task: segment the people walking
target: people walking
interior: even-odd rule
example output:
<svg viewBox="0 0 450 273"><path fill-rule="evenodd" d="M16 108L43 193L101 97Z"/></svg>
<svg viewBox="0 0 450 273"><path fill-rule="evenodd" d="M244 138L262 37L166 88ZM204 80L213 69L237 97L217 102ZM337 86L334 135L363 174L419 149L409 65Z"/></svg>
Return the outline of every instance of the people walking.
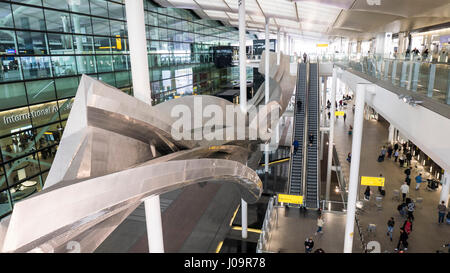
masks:
<svg viewBox="0 0 450 273"><path fill-rule="evenodd" d="M365 191L364 194L366 200L369 201L370 199L371 192L370 187L371 186L367 186Z"/></svg>
<svg viewBox="0 0 450 273"><path fill-rule="evenodd" d="M413 214L415 209L415 205L413 201L409 198L407 198L406 201L407 206L408 218L411 218L411 220L414 220L414 216Z"/></svg>
<svg viewBox="0 0 450 273"><path fill-rule="evenodd" d="M387 236L391 237L390 238L390 241L392 241L392 236L394 228L395 223L394 218L395 217L391 217L389 221L388 219L387 226Z"/></svg>
<svg viewBox="0 0 450 273"><path fill-rule="evenodd" d="M397 162L399 155L399 151L397 150L395 150L394 155L395 158L395 162Z"/></svg>
<svg viewBox="0 0 450 273"><path fill-rule="evenodd" d="M317 221L317 227L318 227L316 232L315 235L317 235L319 233L323 233L323 226L325 222L324 221L322 215L319 215Z"/></svg>
<svg viewBox="0 0 450 273"><path fill-rule="evenodd" d="M409 187L407 183L406 184L406 180L400 188L400 190L402 194L402 202L405 202L406 198L406 196L409 192Z"/></svg>
<svg viewBox="0 0 450 273"><path fill-rule="evenodd" d="M309 135L309 146L312 146L314 138L314 136L311 132Z"/></svg>
<svg viewBox="0 0 450 273"><path fill-rule="evenodd" d="M387 150L388 158L391 158L392 157L393 149L391 145L389 145Z"/></svg>
<svg viewBox="0 0 450 273"><path fill-rule="evenodd" d="M416 190L419 190L420 186L420 185L422 182L422 175L420 172L419 175L415 177L416 185Z"/></svg>
<svg viewBox="0 0 450 273"><path fill-rule="evenodd" d="M306 239L304 244L305 246L305 253L311 253L312 250L314 246L314 242L312 238L313 237L310 237Z"/></svg>
<svg viewBox="0 0 450 273"><path fill-rule="evenodd" d="M445 201L441 201L441 204L438 205L438 213L439 217L438 218L438 222L439 224L444 222L444 217L446 213L447 209L447 207L445 205Z"/></svg>
<svg viewBox="0 0 450 273"><path fill-rule="evenodd" d="M396 249L395 247L395 251L398 251L400 247L401 244L403 248L405 250L407 250L408 244L407 239L408 241L408 235L405 231L401 229L400 232L400 237Z"/></svg>

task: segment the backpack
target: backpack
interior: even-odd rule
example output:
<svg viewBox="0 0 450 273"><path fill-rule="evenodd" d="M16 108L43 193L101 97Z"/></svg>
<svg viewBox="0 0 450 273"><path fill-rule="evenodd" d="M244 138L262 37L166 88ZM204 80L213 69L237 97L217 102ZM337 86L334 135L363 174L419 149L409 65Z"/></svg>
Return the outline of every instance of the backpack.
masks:
<svg viewBox="0 0 450 273"><path fill-rule="evenodd" d="M407 221L405 224L404 229L407 234L410 234L411 230L411 222Z"/></svg>

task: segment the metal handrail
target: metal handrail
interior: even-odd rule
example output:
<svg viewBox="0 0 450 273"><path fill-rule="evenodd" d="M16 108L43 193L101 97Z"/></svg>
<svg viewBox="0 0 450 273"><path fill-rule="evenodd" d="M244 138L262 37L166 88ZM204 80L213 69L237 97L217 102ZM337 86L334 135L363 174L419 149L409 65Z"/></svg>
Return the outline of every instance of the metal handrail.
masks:
<svg viewBox="0 0 450 273"><path fill-rule="evenodd" d="M320 148L319 142L320 138L320 80L319 61L317 56L317 107L318 115L317 128L317 132L316 136L317 140L316 139L317 147L317 160L316 164L317 168L317 194L316 198L317 202L317 208L321 207L320 206L320 194L321 183L318 181L321 181L321 177L320 166L321 168L320 159L320 154L319 156Z"/></svg>
<svg viewBox="0 0 450 273"><path fill-rule="evenodd" d="M356 212L355 216L355 220L358 231L362 245L364 252L365 253L367 253L367 244L365 242L364 236L362 232L362 229L359 222L358 215Z"/></svg>
<svg viewBox="0 0 450 273"><path fill-rule="evenodd" d="M298 63L297 68L297 83L295 86L294 104L293 125L292 123L293 128L291 136L290 144L290 155L291 159L289 163L288 174L288 183L286 183L287 187L288 187L285 191L285 192L290 193L291 185L291 174L293 161L293 155L292 146L293 140L295 136L295 128L297 107L296 106L297 100L296 102L296 97L298 94L298 86L299 74L300 66Z"/></svg>
<svg viewBox="0 0 450 273"><path fill-rule="evenodd" d="M309 78L310 66L310 62L306 63L306 92L304 102L304 106L303 106L305 110L304 125L303 139L302 148L303 152L302 167L302 175L301 179L302 187L302 194L305 200L306 198L306 159L307 155L308 139L307 135L308 131L308 113L309 91L308 93L309 84L310 76Z"/></svg>

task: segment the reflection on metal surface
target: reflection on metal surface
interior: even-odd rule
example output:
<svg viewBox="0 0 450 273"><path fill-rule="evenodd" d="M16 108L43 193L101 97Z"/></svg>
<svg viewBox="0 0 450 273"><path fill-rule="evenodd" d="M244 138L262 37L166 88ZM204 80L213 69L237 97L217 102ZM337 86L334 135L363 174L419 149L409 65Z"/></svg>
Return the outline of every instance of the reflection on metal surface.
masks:
<svg viewBox="0 0 450 273"><path fill-rule="evenodd" d="M262 194L262 182L252 168L258 165L261 153L259 146L263 139L250 140L247 132L243 140L230 139L216 140L195 139L191 140L175 140L171 133L171 127L176 120L170 113L177 106L184 106L196 113L195 97L203 97L203 105L215 105L222 109L233 104L220 98L209 96L191 96L169 101L152 107L108 85L83 75L56 155L43 190L27 199L17 203L11 216L0 221L0 249L4 252L93 252L126 217L147 197L172 191L192 184L206 182L235 183L243 199L250 204L256 202ZM288 56L284 56L283 66L275 67L276 57L274 53L270 60L274 67L271 75L278 75L279 81L273 80L270 103L282 114L294 89L295 80L288 74L289 62ZM257 123L265 123L270 120L270 111L261 111L256 115ZM191 131L201 130L208 126L207 119L202 118L200 122L193 120L194 127ZM264 97L263 84L252 102L254 106L259 106ZM246 128L253 121L247 117L245 121ZM217 130L226 130L226 127L214 126ZM270 124L269 131L277 124Z"/></svg>

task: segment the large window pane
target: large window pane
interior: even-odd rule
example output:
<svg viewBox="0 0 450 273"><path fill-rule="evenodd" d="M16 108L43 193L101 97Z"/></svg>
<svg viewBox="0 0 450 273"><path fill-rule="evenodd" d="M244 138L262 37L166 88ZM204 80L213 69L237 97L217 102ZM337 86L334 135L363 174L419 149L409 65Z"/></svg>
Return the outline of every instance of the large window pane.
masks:
<svg viewBox="0 0 450 273"><path fill-rule="evenodd" d="M76 2L78 1L66 0L43 0L43 3L45 7L48 7L63 10L67 10L69 9L68 2Z"/></svg>
<svg viewBox="0 0 450 273"><path fill-rule="evenodd" d="M119 88L127 86L130 86L131 84L129 76L129 72L127 71L123 71L125 72L116 72L115 75L117 87Z"/></svg>
<svg viewBox="0 0 450 273"><path fill-rule="evenodd" d="M24 76L24 79L33 79L40 78L51 77L52 75L50 68L50 57L21 57L22 68Z"/></svg>
<svg viewBox="0 0 450 273"><path fill-rule="evenodd" d="M107 35L107 36L111 35L110 32L109 20L105 19L92 17L92 21L94 34L99 35Z"/></svg>
<svg viewBox="0 0 450 273"><path fill-rule="evenodd" d="M34 128L51 123L58 120L59 118L58 110L56 102L52 100L52 102L43 103L35 105L30 106L30 111ZM41 139L37 139L36 142L38 146L43 146L43 143L47 145L52 143L46 143ZM48 139L47 135L40 137ZM42 130L37 129L38 133ZM47 128L42 128L43 131L45 129Z"/></svg>
<svg viewBox="0 0 450 273"><path fill-rule="evenodd" d="M73 44L72 39L72 35L56 34L47 33L48 40L50 52L52 55L59 54L57 55L66 54L74 54Z"/></svg>
<svg viewBox="0 0 450 273"><path fill-rule="evenodd" d="M84 16L75 14L71 14L71 18L72 22L71 24L72 30L73 33L88 34L92 34L92 27L91 18L87 16Z"/></svg>
<svg viewBox="0 0 450 273"><path fill-rule="evenodd" d="M74 12L89 14L90 14L89 1L90 0L78 0L76 1L70 1L68 2L70 10Z"/></svg>
<svg viewBox="0 0 450 273"><path fill-rule="evenodd" d="M114 69L115 71L122 70L127 70L129 69L128 60L129 56L127 55L114 55Z"/></svg>
<svg viewBox="0 0 450 273"><path fill-rule="evenodd" d="M11 0L11 2L23 3L32 5L41 6L42 6L42 4L41 0Z"/></svg>
<svg viewBox="0 0 450 273"><path fill-rule="evenodd" d="M125 35L125 25L123 22L112 20L110 20L111 30L111 35L116 37L116 35L120 35L122 37L126 36Z"/></svg>
<svg viewBox="0 0 450 273"><path fill-rule="evenodd" d="M5 56L1 56L0 59L0 64L2 67L2 69L0 69L0 82L4 82L17 80L21 80L22 78L20 71L19 57Z"/></svg>
<svg viewBox="0 0 450 273"><path fill-rule="evenodd" d="M0 84L0 99L1 103L0 106L0 110L7 109L14 107L17 107L22 106L27 104L24 85L22 82L20 83ZM7 121L3 120L3 124Z"/></svg>
<svg viewBox="0 0 450 273"><path fill-rule="evenodd" d="M100 37L96 37L94 38L94 42L95 52L98 53L111 53L111 49L110 38Z"/></svg>
<svg viewBox="0 0 450 273"><path fill-rule="evenodd" d="M85 74L96 73L96 69L95 58L94 56L76 56L78 72L80 74Z"/></svg>
<svg viewBox="0 0 450 273"><path fill-rule="evenodd" d="M45 101L54 100L55 98L54 80L40 80L38 81L32 81L26 82L26 88L28 96L28 100L30 104L32 104Z"/></svg>
<svg viewBox="0 0 450 273"><path fill-rule="evenodd" d="M78 77L71 77L67 78L60 78L55 80L55 82L57 94L58 99L71 97L75 96L78 86Z"/></svg>
<svg viewBox="0 0 450 273"><path fill-rule="evenodd" d="M74 35L75 53L78 54L93 54L94 52L93 38L90 36Z"/></svg>
<svg viewBox="0 0 450 273"><path fill-rule="evenodd" d="M0 192L0 217L2 217L6 215L12 211L12 209L10 201L8 189L4 191ZM3 173L0 176L0 182L5 183L3 182L5 179Z"/></svg>
<svg viewBox="0 0 450 273"><path fill-rule="evenodd" d="M90 0L91 14L94 15L106 17L108 17L107 2L103 0Z"/></svg>
<svg viewBox="0 0 450 273"><path fill-rule="evenodd" d="M2 26L5 27L9 27L13 28L14 27L13 24L11 12L11 8L9 3L0 2L0 18L4 18L2 20Z"/></svg>
<svg viewBox="0 0 450 273"><path fill-rule="evenodd" d="M45 34L40 32L27 32L17 31L17 41L19 50L19 54L24 54L28 55L32 54L35 55L39 55L48 54L47 50Z"/></svg>
<svg viewBox="0 0 450 273"><path fill-rule="evenodd" d="M45 30L45 24L43 12L43 8L34 8L16 5L12 5L13 9L14 20L16 28L28 29L41 30Z"/></svg>
<svg viewBox="0 0 450 273"><path fill-rule="evenodd" d="M103 74L99 74L99 80L100 80L112 86L116 86L115 77L114 78L114 73L105 73Z"/></svg>
<svg viewBox="0 0 450 273"><path fill-rule="evenodd" d="M45 9L45 14L47 28L47 31L64 32L68 33L71 32L70 19L69 13L50 10Z"/></svg>
<svg viewBox="0 0 450 273"><path fill-rule="evenodd" d="M109 17L112 18L122 20L124 20L124 6L120 4L117 4L112 2L108 2Z"/></svg>
<svg viewBox="0 0 450 273"><path fill-rule="evenodd" d="M96 55L97 63L97 68L98 72L108 72L113 71L112 62L112 56L110 55L98 55L97 57Z"/></svg>
<svg viewBox="0 0 450 273"><path fill-rule="evenodd" d="M55 57L51 57L53 68L54 73L55 77L71 75L73 75L77 74L77 71L75 61L75 57L73 56L53 56Z"/></svg>

